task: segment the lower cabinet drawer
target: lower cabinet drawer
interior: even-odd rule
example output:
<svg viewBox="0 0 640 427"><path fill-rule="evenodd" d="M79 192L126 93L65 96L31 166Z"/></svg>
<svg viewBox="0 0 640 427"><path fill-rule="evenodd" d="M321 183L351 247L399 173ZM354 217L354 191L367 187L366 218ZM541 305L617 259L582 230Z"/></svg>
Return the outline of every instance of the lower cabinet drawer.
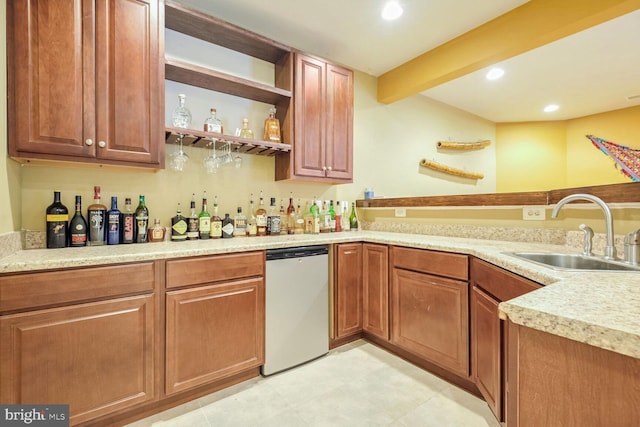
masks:
<svg viewBox="0 0 640 427"><path fill-rule="evenodd" d="M429 250L400 247L392 247L392 266L395 267L424 273L464 280L468 280L469 276L469 258L467 255Z"/></svg>
<svg viewBox="0 0 640 427"><path fill-rule="evenodd" d="M264 279L260 277L231 282L167 292L166 298L166 393L169 395L211 382L260 365L264 364Z"/></svg>
<svg viewBox="0 0 640 427"><path fill-rule="evenodd" d="M170 260L166 261L166 288L172 288L205 284L220 281L224 281L264 275L265 267L265 251L226 254Z"/></svg>

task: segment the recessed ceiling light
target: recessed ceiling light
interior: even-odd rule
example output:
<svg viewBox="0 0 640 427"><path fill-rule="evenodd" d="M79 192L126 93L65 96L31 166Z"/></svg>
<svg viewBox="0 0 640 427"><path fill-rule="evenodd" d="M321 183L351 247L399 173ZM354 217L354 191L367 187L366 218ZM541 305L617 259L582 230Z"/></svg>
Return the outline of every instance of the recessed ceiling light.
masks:
<svg viewBox="0 0 640 427"><path fill-rule="evenodd" d="M403 13L403 9L397 0L389 0L384 6L382 12L382 18L386 20L394 20L400 17Z"/></svg>
<svg viewBox="0 0 640 427"><path fill-rule="evenodd" d="M502 77L505 73L503 69L499 68L493 68L486 74L486 78L489 80L496 80Z"/></svg>
<svg viewBox="0 0 640 427"><path fill-rule="evenodd" d="M555 104L550 104L546 106L543 111L547 113L554 112L558 110L559 108L559 106Z"/></svg>

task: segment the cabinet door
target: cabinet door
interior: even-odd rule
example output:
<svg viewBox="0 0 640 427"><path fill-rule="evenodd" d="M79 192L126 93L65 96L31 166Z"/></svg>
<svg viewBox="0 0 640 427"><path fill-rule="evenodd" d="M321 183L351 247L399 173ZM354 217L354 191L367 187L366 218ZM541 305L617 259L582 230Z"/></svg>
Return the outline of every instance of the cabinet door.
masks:
<svg viewBox="0 0 640 427"><path fill-rule="evenodd" d="M159 46L162 28L159 16L160 1L155 0L112 0L98 2L96 21L96 75L98 96L96 104L98 157L117 161L147 163L159 166L164 163L164 98L163 69L159 55Z"/></svg>
<svg viewBox="0 0 640 427"><path fill-rule="evenodd" d="M154 298L151 294L19 314L0 318L0 335L2 344L0 352L0 402L11 404L46 403L69 403L71 423L75 424L128 407L157 399L154 387L156 371L154 362L155 352L155 321Z"/></svg>
<svg viewBox="0 0 640 427"><path fill-rule="evenodd" d="M166 299L166 394L172 394L223 378L248 369L260 366L264 363L264 279L260 277L189 289L167 292Z"/></svg>
<svg viewBox="0 0 640 427"><path fill-rule="evenodd" d="M336 338L340 338L361 332L363 323L362 318L362 243L355 243L353 244L338 244L336 251L335 302L336 325L335 334Z"/></svg>
<svg viewBox="0 0 640 427"><path fill-rule="evenodd" d="M17 156L35 153L61 156L94 157L95 145L85 145L85 138L95 138L95 119L93 106L95 101L93 32L94 32L94 1L56 0L23 0L7 2L8 66L8 137L9 155Z"/></svg>
<svg viewBox="0 0 640 427"><path fill-rule="evenodd" d="M326 168L325 151L325 129L326 123L325 84L326 64L319 60L298 54L296 58L295 70L295 98L294 103L295 115L294 138L294 174L311 177L324 177Z"/></svg>
<svg viewBox="0 0 640 427"><path fill-rule="evenodd" d="M326 151L326 177L348 180L352 180L353 176L353 71L327 63L327 65L326 92L327 96Z"/></svg>
<svg viewBox="0 0 640 427"><path fill-rule="evenodd" d="M463 376L469 376L468 289L468 283L395 268L392 274L392 323L391 342L424 358Z"/></svg>
<svg viewBox="0 0 640 427"><path fill-rule="evenodd" d="M502 413L502 398L501 394L503 389L502 362L502 322L499 318L498 301L474 285L471 296L472 373L475 383L498 420L503 420Z"/></svg>
<svg viewBox="0 0 640 427"><path fill-rule="evenodd" d="M388 249L386 245L368 244L363 244L363 327L364 331L377 336L385 340L389 340L389 310L388 303L389 299L388 280Z"/></svg>

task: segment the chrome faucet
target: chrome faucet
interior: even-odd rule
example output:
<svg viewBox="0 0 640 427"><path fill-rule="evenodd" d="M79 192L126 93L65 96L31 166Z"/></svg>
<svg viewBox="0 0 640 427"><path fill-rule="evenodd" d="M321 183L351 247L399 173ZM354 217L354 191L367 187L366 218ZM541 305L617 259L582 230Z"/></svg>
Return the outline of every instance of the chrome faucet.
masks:
<svg viewBox="0 0 640 427"><path fill-rule="evenodd" d="M614 240L613 221L611 211L608 205L603 200L596 196L589 194L574 194L565 197L559 201L553 209L551 214L551 218L556 218L560 209L567 203L578 200L583 200L590 201L598 205L603 211L605 216L606 230L606 245L604 249L604 258L616 260L616 250L614 244Z"/></svg>

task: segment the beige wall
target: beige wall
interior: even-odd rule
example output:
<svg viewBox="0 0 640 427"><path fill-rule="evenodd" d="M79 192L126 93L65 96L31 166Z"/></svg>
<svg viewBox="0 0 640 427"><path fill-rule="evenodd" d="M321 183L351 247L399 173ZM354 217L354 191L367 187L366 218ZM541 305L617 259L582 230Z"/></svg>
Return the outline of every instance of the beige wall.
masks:
<svg viewBox="0 0 640 427"><path fill-rule="evenodd" d="M501 192L546 190L550 189L630 182L629 178L625 177L615 168L613 160L602 153L584 136L590 134L623 145L638 149L640 145L640 106L636 106L564 121L542 122L507 123L497 124L497 191Z"/></svg>

